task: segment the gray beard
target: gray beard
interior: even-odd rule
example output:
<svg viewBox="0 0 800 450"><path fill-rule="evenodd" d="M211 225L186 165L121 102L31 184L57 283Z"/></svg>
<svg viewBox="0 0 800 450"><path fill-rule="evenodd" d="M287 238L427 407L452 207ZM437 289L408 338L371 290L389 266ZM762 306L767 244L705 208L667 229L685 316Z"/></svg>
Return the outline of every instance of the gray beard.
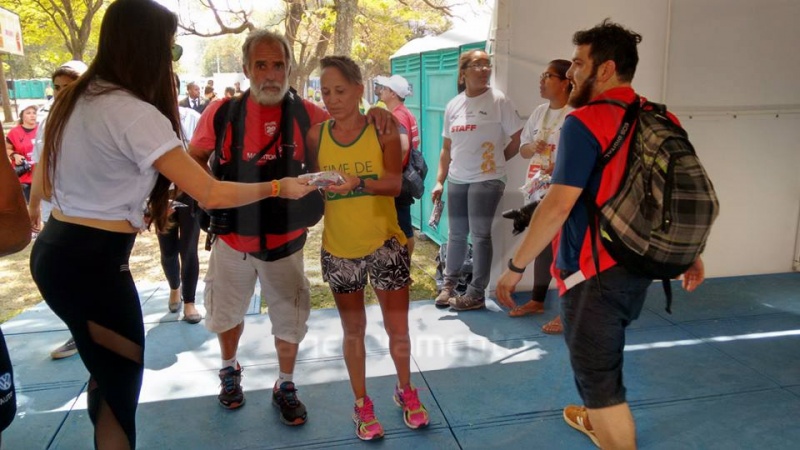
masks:
<svg viewBox="0 0 800 450"><path fill-rule="evenodd" d="M260 89L250 92L257 103L263 106L274 106L280 104L284 97L288 91L288 80L281 88L280 93L276 94L268 93Z"/></svg>

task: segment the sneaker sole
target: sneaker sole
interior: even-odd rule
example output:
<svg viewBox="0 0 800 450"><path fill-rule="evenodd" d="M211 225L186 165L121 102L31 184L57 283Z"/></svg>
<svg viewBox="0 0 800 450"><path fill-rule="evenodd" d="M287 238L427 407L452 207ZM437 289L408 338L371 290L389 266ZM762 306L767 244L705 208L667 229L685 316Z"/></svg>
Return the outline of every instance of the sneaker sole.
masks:
<svg viewBox="0 0 800 450"><path fill-rule="evenodd" d="M472 306L464 307L458 307L450 304L450 308L455 311L465 311L483 309L485 308L485 303L480 304Z"/></svg>
<svg viewBox="0 0 800 450"><path fill-rule="evenodd" d="M67 358L75 355L79 352L76 350L65 352L51 353L51 359L56 360Z"/></svg>
<svg viewBox="0 0 800 450"><path fill-rule="evenodd" d="M228 405L225 404L221 401L218 402L221 407L228 410L232 410L237 409L243 406L245 402L244 398L241 402L235 402L231 403Z"/></svg>
<svg viewBox="0 0 800 450"><path fill-rule="evenodd" d="M356 419L354 419L354 423L356 423L356 426L355 433L358 438L363 441L369 441L377 439L380 439L384 437L384 433L370 437L362 437L358 432L358 424Z"/></svg>
<svg viewBox="0 0 800 450"><path fill-rule="evenodd" d="M414 425L409 423L406 419L405 413L403 410L403 420L406 426L411 429L418 429L426 427L429 425L429 422L427 423L415 426ZM403 407L396 395L393 395L393 399L395 404L402 409Z"/></svg>
<svg viewBox="0 0 800 450"><path fill-rule="evenodd" d="M443 302L441 303L437 301L436 300L434 304L436 308L438 308L442 309L450 307L449 301L447 302Z"/></svg>
<svg viewBox="0 0 800 450"><path fill-rule="evenodd" d="M294 421L290 421L284 418L282 414L281 415L279 411L279 418L282 423L289 426L296 426L303 425L307 420L307 414L302 417L297 417ZM271 404L280 410L280 406L273 400Z"/></svg>
<svg viewBox="0 0 800 450"><path fill-rule="evenodd" d="M565 412L562 412L562 415L565 421L569 426L578 431L589 437L594 444L599 448L601 448L599 442L594 434L590 432L583 427L571 421L567 416Z"/></svg>

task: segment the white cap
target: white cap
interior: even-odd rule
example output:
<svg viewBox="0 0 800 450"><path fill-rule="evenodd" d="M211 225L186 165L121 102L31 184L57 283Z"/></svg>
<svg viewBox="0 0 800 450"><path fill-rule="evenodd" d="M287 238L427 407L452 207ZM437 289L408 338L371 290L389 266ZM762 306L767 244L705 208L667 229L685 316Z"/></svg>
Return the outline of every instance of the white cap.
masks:
<svg viewBox="0 0 800 450"><path fill-rule="evenodd" d="M403 77L399 75L392 75L391 77L379 76L375 77L375 83L389 88L390 89L401 98L405 98L411 94L411 90L408 81Z"/></svg>
<svg viewBox="0 0 800 450"><path fill-rule="evenodd" d="M88 68L84 62L76 60L72 60L67 62L66 62L59 67L62 68L67 68L78 73L81 76Z"/></svg>

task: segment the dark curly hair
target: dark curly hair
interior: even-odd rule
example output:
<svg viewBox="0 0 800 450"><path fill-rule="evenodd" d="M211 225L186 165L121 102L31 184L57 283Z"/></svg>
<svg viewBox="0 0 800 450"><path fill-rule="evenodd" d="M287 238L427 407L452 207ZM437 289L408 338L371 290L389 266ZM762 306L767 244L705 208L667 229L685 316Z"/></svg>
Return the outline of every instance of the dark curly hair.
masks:
<svg viewBox="0 0 800 450"><path fill-rule="evenodd" d="M573 44L577 46L586 45L591 46L589 54L595 66L610 60L615 62L617 75L620 81L627 82L632 81L639 60L637 46L642 40L642 36L606 18L603 22L590 29L578 31L573 35Z"/></svg>

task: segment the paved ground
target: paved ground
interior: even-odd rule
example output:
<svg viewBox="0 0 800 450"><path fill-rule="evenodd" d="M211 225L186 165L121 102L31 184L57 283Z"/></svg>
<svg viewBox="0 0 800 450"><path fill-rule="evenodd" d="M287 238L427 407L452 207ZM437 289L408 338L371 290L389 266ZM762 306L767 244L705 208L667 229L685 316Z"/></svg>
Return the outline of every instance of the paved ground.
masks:
<svg viewBox="0 0 800 450"><path fill-rule="evenodd" d="M489 310L457 313L435 309L431 301L413 303L410 317L413 351L413 379L431 413L432 426L419 432L406 429L391 396L394 375L378 307L368 307L368 387L387 435L380 443L362 443L355 437L350 416L352 400L340 351L341 332L336 310L313 311L308 336L302 345L296 375L300 395L309 409L309 422L293 429L281 424L268 396L278 370L267 316L249 314L239 360L245 365L243 384L248 403L238 411L227 411L217 406L219 353L216 339L201 326L176 321L178 315L166 313L167 285L140 286L147 333L146 369L138 416L138 440L140 449L184 449L363 448L369 447L439 449L594 448L589 440L563 423L560 412L564 404L578 401L562 337L542 335L538 328L556 313L551 301L546 315L511 320L492 303ZM673 315L666 315L660 286L654 285L641 318L629 329L625 373L628 394L637 423L641 449L773 449L794 447L800 440L797 418L800 411L800 273L709 280L690 298L677 289ZM3 324L19 384L19 415L3 437L6 449L90 449L92 430L85 407L86 372L78 358L51 362L47 353L67 337L64 327L43 304Z"/></svg>

